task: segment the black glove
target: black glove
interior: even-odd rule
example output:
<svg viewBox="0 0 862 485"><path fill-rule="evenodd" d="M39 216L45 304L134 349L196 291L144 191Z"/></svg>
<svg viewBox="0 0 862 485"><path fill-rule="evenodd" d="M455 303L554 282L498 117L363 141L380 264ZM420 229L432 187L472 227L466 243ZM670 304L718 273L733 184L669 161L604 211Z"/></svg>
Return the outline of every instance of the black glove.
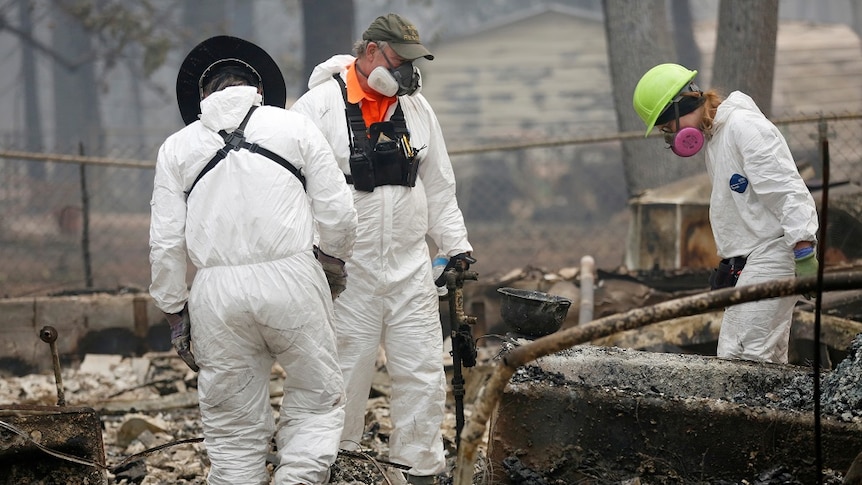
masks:
<svg viewBox="0 0 862 485"><path fill-rule="evenodd" d="M190 348L190 324L189 313L186 305L179 313L165 314L171 330L171 343L177 353L191 370L198 372L199 368L195 362L195 358Z"/></svg>
<svg viewBox="0 0 862 485"><path fill-rule="evenodd" d="M316 246L314 246L314 254L320 263L324 271L330 288L332 299L336 299L346 288L347 278L347 274L344 261L338 258L326 254Z"/></svg>
<svg viewBox="0 0 862 485"><path fill-rule="evenodd" d="M446 285L446 273L449 269L456 268L460 271L464 271L468 270L471 264L474 264L478 261L468 253L464 252L451 257L439 277L435 281L435 285L439 287Z"/></svg>

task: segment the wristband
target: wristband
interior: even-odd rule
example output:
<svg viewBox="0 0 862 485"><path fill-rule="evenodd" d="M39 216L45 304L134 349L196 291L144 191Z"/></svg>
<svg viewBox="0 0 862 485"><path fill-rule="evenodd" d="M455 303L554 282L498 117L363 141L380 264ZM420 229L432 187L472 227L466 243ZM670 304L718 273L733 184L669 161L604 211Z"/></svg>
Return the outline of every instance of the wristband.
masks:
<svg viewBox="0 0 862 485"><path fill-rule="evenodd" d="M801 259L812 254L814 250L813 246L806 246L799 249L794 249L794 256L796 260Z"/></svg>

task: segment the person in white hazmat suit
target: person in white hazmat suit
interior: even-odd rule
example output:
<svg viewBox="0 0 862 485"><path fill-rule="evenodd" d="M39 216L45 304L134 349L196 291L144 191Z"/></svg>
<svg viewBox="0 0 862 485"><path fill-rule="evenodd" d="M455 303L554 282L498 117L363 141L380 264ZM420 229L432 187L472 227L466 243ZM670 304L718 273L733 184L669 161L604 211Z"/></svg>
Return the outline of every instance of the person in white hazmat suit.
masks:
<svg viewBox="0 0 862 485"><path fill-rule="evenodd" d="M340 167L352 187L359 218L358 236L353 254L345 263L352 282L335 304L338 350L347 392L345 427L341 444L346 450L358 447L364 430L364 415L380 344L385 350L387 370L392 379L391 412L393 430L389 444L391 461L410 466L407 479L412 483L433 483L435 475L446 471L441 432L445 402L445 380L438 296L433 279L426 233L449 258L449 265L466 270L474 261L463 217L457 204L453 171L436 115L419 90L419 74L412 61L419 58L433 59L433 55L421 44L415 25L395 13L375 18L354 47L354 55L337 55L315 67L309 81L309 89L290 109L304 114L317 123L333 148Z"/></svg>
<svg viewBox="0 0 862 485"><path fill-rule="evenodd" d="M705 146L706 170L711 179L710 220L719 257L723 259L710 281L712 288L754 284L776 279L817 275L818 265L815 250L818 216L813 198L799 173L786 141L777 128L767 119L748 95L735 90L724 99L716 90L701 91L693 81L697 72L676 64L657 65L642 76L633 94L633 107L647 126L647 136L655 126L664 133L666 142L675 154L684 157L692 156ZM717 350L718 357L787 363L792 311L799 297L789 296L740 304L726 308L722 321Z"/></svg>
<svg viewBox="0 0 862 485"><path fill-rule="evenodd" d="M177 98L186 126L166 139L158 153L151 206L150 255L152 278L150 293L171 324L173 346L198 376L198 392L207 453L212 465L206 482L213 485L270 484L265 460L274 434L279 462L273 476L276 484L318 484L328 482L329 468L337 457L343 423L345 396L334 336L332 299L338 289L327 284L329 277L339 285L346 285L346 276L337 262L350 256L355 239L357 219L352 196L325 138L307 118L284 109L286 88L280 70L271 57L258 46L235 37L217 36L200 43L184 60L177 81ZM285 369L284 391L277 431L269 396L270 371L275 360ZM186 285L187 255L197 269L190 292ZM319 246L314 248L315 229L319 235Z"/></svg>

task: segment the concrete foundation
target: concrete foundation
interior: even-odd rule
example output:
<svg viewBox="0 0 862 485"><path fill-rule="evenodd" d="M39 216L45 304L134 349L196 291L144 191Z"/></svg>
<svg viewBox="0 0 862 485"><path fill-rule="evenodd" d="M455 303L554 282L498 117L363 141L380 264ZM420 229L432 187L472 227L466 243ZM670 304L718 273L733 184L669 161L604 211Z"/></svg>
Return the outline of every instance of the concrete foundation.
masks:
<svg viewBox="0 0 862 485"><path fill-rule="evenodd" d="M763 406L742 404L747 396L765 399L809 369L801 367L726 360L711 357L669 354L587 346L538 360L536 368L521 368L511 381L492 420L489 443L490 483L521 483L509 478L508 471L535 473L552 483L616 483L636 477L651 477L650 483L714 483L721 480L739 480L782 465L795 471L804 483L816 483L814 413L791 412ZM824 417L821 422L823 467L843 472L862 449L862 423L846 423Z"/></svg>
<svg viewBox="0 0 862 485"><path fill-rule="evenodd" d="M61 361L65 364L78 361L88 353L130 355L139 355L148 351L162 351L170 349L169 328L162 313L146 293L111 294L103 293L79 295L0 299L0 374L19 375L51 371L53 367L49 345L38 338L40 329L47 325L54 327L58 334L56 344Z"/></svg>

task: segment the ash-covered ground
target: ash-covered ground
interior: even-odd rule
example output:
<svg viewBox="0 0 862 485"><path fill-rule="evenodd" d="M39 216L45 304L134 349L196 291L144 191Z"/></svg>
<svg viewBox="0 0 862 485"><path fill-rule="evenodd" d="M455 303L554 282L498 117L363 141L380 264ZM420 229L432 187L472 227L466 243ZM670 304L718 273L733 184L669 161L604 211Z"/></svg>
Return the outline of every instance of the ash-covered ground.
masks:
<svg viewBox="0 0 862 485"><path fill-rule="evenodd" d="M862 422L862 334L858 334L853 340L846 356L831 372L821 373L820 388L820 412L831 416L838 420L848 422ZM814 372L796 377L792 384L781 389L773 395L759 396L739 396L741 402L790 410L814 411Z"/></svg>
<svg viewBox="0 0 862 485"><path fill-rule="evenodd" d="M104 442L109 473L109 483L123 485L204 484L209 465L205 447L199 442L174 445L133 458L138 454L159 445L203 437L196 402L195 376L170 352L135 358L123 358L119 356L88 356L79 367L62 371L67 405L94 407L102 417ZM394 470L386 464L390 430L386 376L382 369L369 399L366 413L367 431L362 440L360 453L342 454L332 468L331 483L339 485L390 484L383 471ZM862 333L854 339L846 357L831 371L824 371L821 376L821 413L837 420L855 422L862 420ZM769 392L741 392L731 398L734 403L813 413L814 373L801 373L786 387ZM52 406L57 402L56 387L52 374L0 378L0 404L30 404ZM777 467L731 481L723 481L720 485L755 485L802 484L795 477L795 470ZM516 460L509 460L505 465L510 481L523 485L550 485L555 483L524 467ZM449 470L455 466L455 424L454 407L449 400L443 438L449 455ZM547 373L534 366L527 366L514 373L513 382L538 379L567 385L562 376ZM282 372L276 367L272 374L273 412L277 415ZM498 348L480 353L480 367L491 369ZM841 473L826 469L823 484L836 485L843 483ZM474 483L485 484L482 472L485 446L483 442ZM652 483L674 483L651 481L646 478L619 482L596 481L591 483L625 483L629 485ZM452 480L441 477L439 484L449 484ZM473 402L466 402L467 419ZM123 461L130 462L121 468L115 466Z"/></svg>
<svg viewBox="0 0 862 485"><path fill-rule="evenodd" d="M820 416L824 419L850 423L862 423L862 334L858 334L853 340L844 359L832 371L820 371ZM797 413L814 413L814 403L815 375L812 368L809 372L796 372L784 385L772 388L768 386L752 385L729 396L726 400L738 405L760 408L768 408ZM723 480L697 483L727 485L798 485L805 483L796 476L802 473L788 465L779 466L733 481ZM563 485L553 479L553 471L533 470L526 466L515 456L508 456L503 464L511 482L521 485ZM563 374L548 371L536 365L528 365L517 370L511 379L511 383L541 383L546 386L562 387L582 384L568 380ZM641 477L644 481L585 482L590 483L660 484L692 483L659 474ZM835 485L845 483L841 470L824 469L822 484ZM628 389L634 394L655 392ZM668 399L676 399L685 396L662 395ZM612 348L602 348L612 353ZM650 373L644 369L645 376Z"/></svg>
<svg viewBox="0 0 862 485"><path fill-rule="evenodd" d="M832 370L820 371L820 413L837 420L847 422L862 422L862 334L858 334L852 341L846 357ZM791 411L814 412L814 375L813 368L811 372L800 373L785 386L775 389L765 390L756 386L752 386L744 392L739 392L728 398L732 402L743 405L759 406ZM555 385L564 385L568 382L564 375L547 372L535 366L528 365L517 370L510 382L524 382L538 380Z"/></svg>

